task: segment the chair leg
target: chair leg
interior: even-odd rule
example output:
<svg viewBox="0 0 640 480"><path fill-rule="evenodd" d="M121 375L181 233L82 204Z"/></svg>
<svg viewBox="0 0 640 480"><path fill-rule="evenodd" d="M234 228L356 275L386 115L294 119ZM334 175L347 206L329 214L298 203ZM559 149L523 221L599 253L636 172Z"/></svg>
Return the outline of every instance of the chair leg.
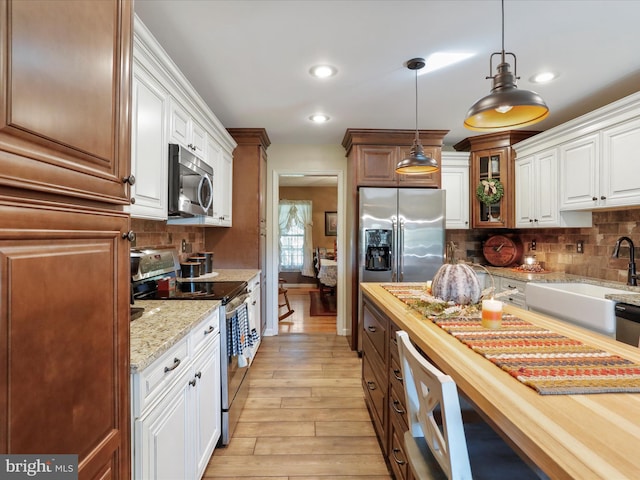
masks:
<svg viewBox="0 0 640 480"><path fill-rule="evenodd" d="M279 316L279 321L280 321L288 317L294 313L294 311L291 307L288 298L287 294L287 290L283 288L279 288L279 294L283 295L284 299L284 303L280 304L279 303L279 308L285 307L286 306L287 307L287 311L280 315Z"/></svg>

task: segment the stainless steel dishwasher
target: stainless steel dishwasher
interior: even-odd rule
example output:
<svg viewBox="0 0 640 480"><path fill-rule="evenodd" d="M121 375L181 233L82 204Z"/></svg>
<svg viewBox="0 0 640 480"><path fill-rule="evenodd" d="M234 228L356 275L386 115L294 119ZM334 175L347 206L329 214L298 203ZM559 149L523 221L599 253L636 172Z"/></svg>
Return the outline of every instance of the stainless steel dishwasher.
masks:
<svg viewBox="0 0 640 480"><path fill-rule="evenodd" d="M616 340L638 347L640 344L640 307L635 305L620 303L615 304L616 320Z"/></svg>

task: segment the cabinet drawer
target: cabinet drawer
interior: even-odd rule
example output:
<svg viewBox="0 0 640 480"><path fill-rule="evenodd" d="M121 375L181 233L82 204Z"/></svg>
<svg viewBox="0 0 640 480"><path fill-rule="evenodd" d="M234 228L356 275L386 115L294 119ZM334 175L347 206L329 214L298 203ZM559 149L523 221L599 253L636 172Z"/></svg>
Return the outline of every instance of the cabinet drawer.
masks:
<svg viewBox="0 0 640 480"><path fill-rule="evenodd" d="M395 393L400 404L395 406L397 409L406 412L405 397L404 387L402 375L402 371L399 363L392 359L390 364L389 371L389 381L390 387ZM393 400L390 400L391 404L391 408L393 408Z"/></svg>
<svg viewBox="0 0 640 480"><path fill-rule="evenodd" d="M387 391L387 386L386 381L381 381L376 374L374 366L370 362L366 353L363 353L362 368L362 379L365 398L368 405L375 429L382 444L386 450L385 431L385 418Z"/></svg>
<svg viewBox="0 0 640 480"><path fill-rule="evenodd" d="M396 332L400 330L394 323L390 322L389 325L389 353L390 359L394 359L399 366L400 362L399 357L398 344L396 336Z"/></svg>
<svg viewBox="0 0 640 480"><path fill-rule="evenodd" d="M363 323L364 337L368 338L381 360L382 364L386 364L386 355L385 355L387 339L387 322L380 319L370 310L369 306L365 304L363 310Z"/></svg>
<svg viewBox="0 0 640 480"><path fill-rule="evenodd" d="M409 478L410 470L404 447L404 433L409 429L401 418L392 414L391 415L389 430L389 449L388 460L395 477L398 480L403 480Z"/></svg>
<svg viewBox="0 0 640 480"><path fill-rule="evenodd" d="M181 374L188 368L189 358L187 337L186 337L172 347L143 371L133 375L132 396L133 400L132 415L136 418L140 416L145 409L155 398L168 391L173 383L178 380Z"/></svg>
<svg viewBox="0 0 640 480"><path fill-rule="evenodd" d="M525 295L524 294L526 286L526 282L512 279L508 278L502 278L500 281L501 291L516 289L518 289L519 294Z"/></svg>
<svg viewBox="0 0 640 480"><path fill-rule="evenodd" d="M219 309L217 309L192 330L189 336L190 338L192 357L194 357L214 339L220 328L219 315Z"/></svg>

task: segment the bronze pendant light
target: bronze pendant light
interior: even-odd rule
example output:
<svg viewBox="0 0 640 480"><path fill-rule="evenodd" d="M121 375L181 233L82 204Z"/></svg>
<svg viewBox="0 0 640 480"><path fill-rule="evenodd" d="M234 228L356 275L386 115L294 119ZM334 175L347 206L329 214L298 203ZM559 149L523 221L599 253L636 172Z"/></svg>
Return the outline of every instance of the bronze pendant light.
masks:
<svg viewBox="0 0 640 480"><path fill-rule="evenodd" d="M543 99L536 92L525 90L519 90L516 85L517 78L517 66L515 54L504 51L504 0L502 0L502 52L494 52L490 58L490 74L492 70L492 60L495 55L501 55L501 62L497 67L497 74L493 77L489 76L485 79L493 78L493 87L490 94L480 99L469 109L463 125L470 130L489 132L512 128L520 128L539 122L548 116L549 110ZM511 73L510 66L505 60L506 54L513 57L515 73Z"/></svg>
<svg viewBox="0 0 640 480"><path fill-rule="evenodd" d="M416 111L416 132L414 141L408 157L400 161L396 167L396 173L403 174L423 174L437 172L439 168L437 161L434 159L425 155L424 150L419 138L418 123L418 91L417 84L418 70L422 69L425 65L425 60L422 58L415 58L407 61L407 68L415 71Z"/></svg>

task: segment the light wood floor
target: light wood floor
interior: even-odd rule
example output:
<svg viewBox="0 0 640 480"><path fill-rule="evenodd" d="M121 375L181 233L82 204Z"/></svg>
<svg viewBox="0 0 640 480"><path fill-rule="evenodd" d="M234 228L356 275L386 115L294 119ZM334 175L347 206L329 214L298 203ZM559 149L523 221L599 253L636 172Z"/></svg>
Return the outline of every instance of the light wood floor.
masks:
<svg viewBox="0 0 640 480"><path fill-rule="evenodd" d="M250 390L247 404L241 415L236 431L228 447L216 449L204 475L204 479L229 478L249 480L267 479L272 480L345 480L349 479L386 480L390 478L365 405L361 383L361 359L350 349L346 338L335 335L335 317L309 317L309 292L289 290L289 298L296 313L286 319L287 325L281 327L279 336L264 337L250 370Z"/></svg>

